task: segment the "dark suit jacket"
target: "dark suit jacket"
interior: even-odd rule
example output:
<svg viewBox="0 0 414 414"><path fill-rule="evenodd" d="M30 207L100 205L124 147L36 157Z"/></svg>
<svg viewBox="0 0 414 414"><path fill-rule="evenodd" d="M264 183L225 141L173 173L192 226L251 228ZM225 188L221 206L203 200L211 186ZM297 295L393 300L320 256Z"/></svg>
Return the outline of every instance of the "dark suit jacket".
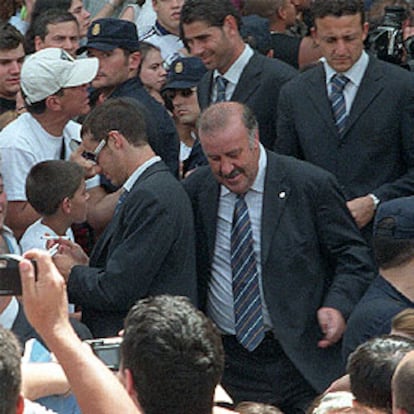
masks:
<svg viewBox="0 0 414 414"><path fill-rule="evenodd" d="M340 344L324 349L317 348L317 342L323 337L316 318L317 310L322 306L337 308L346 319L374 276L369 251L345 205L343 197L333 176L318 168L300 161L268 152L268 162L265 181L262 218L261 253L264 294L273 325L275 335L288 356L313 387L320 392L333 380L343 373ZM192 201L195 219L197 266L199 281L199 294L201 305L205 304L215 243L219 187L208 167L199 167L184 183Z"/></svg>
<svg viewBox="0 0 414 414"><path fill-rule="evenodd" d="M248 105L258 119L260 134L260 139L263 145L268 149L272 149L276 138L277 104L281 86L286 82L297 74L296 70L282 61L268 58L255 52L244 69L234 92L231 98L232 101L236 101ZM204 109L211 104L211 91L214 85L213 78L213 71L209 71L203 77L198 86L198 97L201 110Z"/></svg>
<svg viewBox="0 0 414 414"><path fill-rule="evenodd" d="M282 89L279 102L278 137L275 147L277 152L298 157L326 169L336 176L348 200L373 193L382 201L398 197L414 194L414 74L395 66L370 57L369 64L354 101L347 121L343 138L339 139L326 90L325 73L322 64L305 72L287 84Z"/></svg>
<svg viewBox="0 0 414 414"><path fill-rule="evenodd" d="M113 218L98 241L90 257L90 266L76 266L72 269L68 283L69 298L71 302L82 306L83 321L91 330L94 336L105 336L116 335L123 325L123 320L131 306L138 300L145 297L164 293L187 296L196 303L196 283L194 241L194 233L191 206L187 196L180 183L172 176L163 162L157 162L148 168L137 180L119 211Z"/></svg>

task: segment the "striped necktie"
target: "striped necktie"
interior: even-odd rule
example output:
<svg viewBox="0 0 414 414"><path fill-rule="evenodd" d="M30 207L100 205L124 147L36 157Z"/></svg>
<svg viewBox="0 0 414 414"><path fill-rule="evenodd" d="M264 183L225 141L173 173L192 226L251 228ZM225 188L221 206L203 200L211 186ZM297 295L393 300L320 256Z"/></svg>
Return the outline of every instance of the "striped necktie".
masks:
<svg viewBox="0 0 414 414"><path fill-rule="evenodd" d="M331 80L331 90L330 99L333 113L337 128L340 136L343 134L347 117L345 99L343 91L350 79L345 76L340 74L335 74Z"/></svg>
<svg viewBox="0 0 414 414"><path fill-rule="evenodd" d="M253 235L247 206L243 195L239 195L235 204L231 236L231 258L233 294L234 304L236 337L240 344L249 351L254 351L264 338L264 325L262 312L262 308L256 259L253 247Z"/></svg>
<svg viewBox="0 0 414 414"><path fill-rule="evenodd" d="M221 76L217 76L216 79L216 86L217 90L216 103L219 102L225 102L226 100L226 89L228 81L228 80Z"/></svg>

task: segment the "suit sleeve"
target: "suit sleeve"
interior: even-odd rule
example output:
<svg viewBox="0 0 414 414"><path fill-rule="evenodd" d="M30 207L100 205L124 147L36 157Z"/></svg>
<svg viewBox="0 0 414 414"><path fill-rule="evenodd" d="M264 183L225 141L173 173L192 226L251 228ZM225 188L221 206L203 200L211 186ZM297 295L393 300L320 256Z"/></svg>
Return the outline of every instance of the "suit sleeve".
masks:
<svg viewBox="0 0 414 414"><path fill-rule="evenodd" d="M414 193L414 75L410 72L406 83L404 81L404 94L400 105L401 111L400 123L399 127L400 133L400 152L405 171L399 178L391 182L386 183L377 188L372 191L382 202L394 198L410 195Z"/></svg>
<svg viewBox="0 0 414 414"><path fill-rule="evenodd" d="M150 191L140 191L134 200L136 207L127 211L121 225L125 227L121 235L114 234L113 250L108 257L106 264L101 268L96 267L76 266L72 269L68 283L69 300L74 303L104 311L109 309L120 312L129 310L136 300L147 295L159 269L175 240L175 228L171 214Z"/></svg>
<svg viewBox="0 0 414 414"><path fill-rule="evenodd" d="M290 155L303 160L303 155L300 146L298 136L296 130L293 108L291 104L291 98L292 100L289 83L282 87L279 97L278 104L277 133L277 139L275 142L274 148L275 152L285 155Z"/></svg>
<svg viewBox="0 0 414 414"><path fill-rule="evenodd" d="M321 243L322 253L327 255L334 270L332 280L327 281L328 289L323 302L323 306L335 308L347 319L375 276L374 267L369 248L359 231L345 204L345 200L334 177L329 174L325 182L320 185L318 193L317 213L317 228L319 239Z"/></svg>

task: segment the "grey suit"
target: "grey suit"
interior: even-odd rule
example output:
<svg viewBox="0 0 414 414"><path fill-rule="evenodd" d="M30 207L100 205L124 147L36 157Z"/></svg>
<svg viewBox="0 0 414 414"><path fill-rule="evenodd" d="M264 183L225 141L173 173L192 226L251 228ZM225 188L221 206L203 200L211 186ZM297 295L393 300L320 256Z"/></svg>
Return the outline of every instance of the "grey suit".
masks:
<svg viewBox="0 0 414 414"><path fill-rule="evenodd" d="M165 293L187 296L196 303L196 283L194 249L194 233L191 208L188 198L180 183L171 175L163 162L157 162L148 168L137 180L119 211L113 218L97 243L91 255L90 266L76 266L72 269L68 283L69 298L71 302L82 306L82 319L91 330L94 336L107 336L116 335L123 325L123 320L131 306L139 299L152 295Z"/></svg>
<svg viewBox="0 0 414 414"><path fill-rule="evenodd" d="M230 100L246 104L254 112L259 124L261 142L267 149L272 149L276 138L277 105L280 89L284 83L295 76L297 72L290 66L279 60L265 57L255 52L244 69L234 92ZM201 110L204 109L211 104L211 92L213 85L213 71L209 71L203 77L198 86L198 97Z"/></svg>
<svg viewBox="0 0 414 414"><path fill-rule="evenodd" d="M263 289L273 326L273 331L284 352L312 387L319 392L323 391L329 383L343 373L340 343L325 349L318 348L317 343L323 337L316 318L317 310L323 306L338 309L346 319L374 276L373 268L368 249L345 205L343 197L333 176L307 163L268 152L268 162L265 180L262 216L261 254ZM208 167L201 167L188 177L184 184L190 196L195 216L197 267L199 282L199 294L201 305L205 306L210 275L210 267L215 247L219 186Z"/></svg>

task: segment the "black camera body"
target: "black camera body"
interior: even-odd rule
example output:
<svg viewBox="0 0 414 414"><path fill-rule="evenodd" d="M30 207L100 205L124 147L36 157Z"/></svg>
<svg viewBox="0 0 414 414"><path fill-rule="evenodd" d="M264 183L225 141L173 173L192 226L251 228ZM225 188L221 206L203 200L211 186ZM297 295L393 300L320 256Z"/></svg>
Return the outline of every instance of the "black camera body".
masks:
<svg viewBox="0 0 414 414"><path fill-rule="evenodd" d="M120 346L123 338L101 338L103 339L86 340L85 342L89 344L97 357L110 369L114 371L118 371L120 364Z"/></svg>
<svg viewBox="0 0 414 414"><path fill-rule="evenodd" d="M22 290L20 274L18 265L21 260L23 260L23 257L15 254L4 254L0 256L0 296L18 296L22 294ZM37 269L36 262L32 261L35 271L35 277L37 280Z"/></svg>
<svg viewBox="0 0 414 414"><path fill-rule="evenodd" d="M405 48L403 36L402 23L407 17L407 12L405 8L401 6L387 6L385 9L385 14L382 23L376 28L369 33L367 41L367 49L379 59L402 66L405 54Z"/></svg>

